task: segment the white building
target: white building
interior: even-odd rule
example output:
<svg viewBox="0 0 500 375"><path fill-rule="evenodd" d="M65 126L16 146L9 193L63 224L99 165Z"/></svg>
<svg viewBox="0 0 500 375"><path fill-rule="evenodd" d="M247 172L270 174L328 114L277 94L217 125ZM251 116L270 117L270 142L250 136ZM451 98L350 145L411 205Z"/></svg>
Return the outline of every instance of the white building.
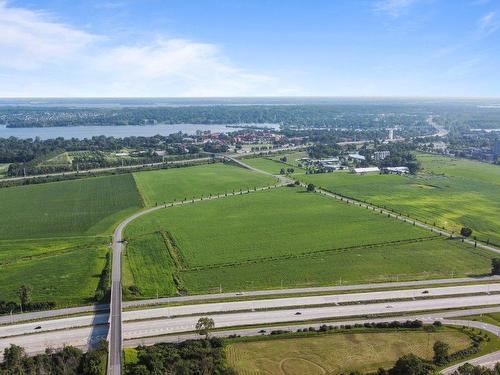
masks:
<svg viewBox="0 0 500 375"><path fill-rule="evenodd" d="M355 173L358 174L362 174L376 172L380 172L380 169L377 167L367 167L365 168L354 168Z"/></svg>
<svg viewBox="0 0 500 375"><path fill-rule="evenodd" d="M401 166L403 167L387 167L383 170L389 173L400 174L408 174L409 172L409 171L408 167L407 167Z"/></svg>
<svg viewBox="0 0 500 375"><path fill-rule="evenodd" d="M375 151L374 154L374 159L375 161L379 161L383 160L387 157L390 156L390 151Z"/></svg>
<svg viewBox="0 0 500 375"><path fill-rule="evenodd" d="M353 154L348 154L348 157L353 160L364 161L365 159L365 157L364 156L357 153Z"/></svg>

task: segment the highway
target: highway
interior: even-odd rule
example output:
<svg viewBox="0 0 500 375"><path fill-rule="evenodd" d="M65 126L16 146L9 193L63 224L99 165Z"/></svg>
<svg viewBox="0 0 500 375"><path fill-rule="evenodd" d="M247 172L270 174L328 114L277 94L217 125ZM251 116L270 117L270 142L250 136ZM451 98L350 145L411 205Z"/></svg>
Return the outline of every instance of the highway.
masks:
<svg viewBox="0 0 500 375"><path fill-rule="evenodd" d="M434 279L413 281L376 283L372 284L340 285L333 286L281 289L260 290L254 291L217 293L202 295L192 295L122 302L122 308L132 307L151 306L162 304L177 303L196 302L225 299L231 299L236 300L251 297L288 296L293 297L294 294L330 293L340 293L348 291L387 289L404 288L422 286L433 289L433 285L446 284L471 284L481 282L496 282L500 281L500 276L484 276L482 277L470 277L447 279ZM27 321L41 320L49 318L61 318L68 317L74 314L106 312L110 306L106 304L102 304L60 309L2 316L0 316L0 326L3 325Z"/></svg>
<svg viewBox="0 0 500 375"><path fill-rule="evenodd" d="M299 309L303 315L295 315L297 309L268 312L254 312L231 314L216 314L211 316L216 322L216 328L230 327L237 325L242 327L220 332L216 335L226 336L234 333L242 335L259 334L260 328L244 328L249 324L261 324L273 322L284 323L278 326L264 329L268 331L275 329L289 329L294 330L311 326L318 326L324 322L326 318L321 318L318 322L304 323L303 320L315 317L329 317L337 312L339 308L344 311L341 316L345 313L358 315L357 306L343 306L343 307ZM109 327L105 324L99 326L44 332L35 334L12 337L0 340L0 354L10 343L23 346L28 354L43 353L46 347L59 348L65 345L71 345L86 349L90 343L95 343L106 336ZM187 332L192 331L198 317L185 316L178 318L126 322L123 327L124 331L124 344L128 347L144 343L175 341L197 336ZM489 330L498 335L500 328L493 326L494 328L479 322L463 321L450 321L446 318L468 315L477 315L483 313L500 312L500 306L489 308L475 308L468 310L451 311L439 313L419 313L411 315L380 318L370 317L327 323L334 325L340 325L379 321L386 321L418 319L428 323L440 320L447 324L470 325L479 324L478 328ZM394 307L386 311L387 304L373 304L367 310L372 312L380 311L393 313L414 307L407 304L413 302L399 302L404 305L390 304ZM419 305L419 309L427 307L431 309L441 306L450 306L450 301L436 304L430 299L425 306ZM453 305L461 305L460 300L455 298Z"/></svg>
<svg viewBox="0 0 500 375"><path fill-rule="evenodd" d="M299 308L305 306L309 307L327 305L333 305L341 303L355 303L402 299L446 297L473 294L500 292L500 284L475 285L403 290L343 294L300 297L279 298L258 300L223 302L164 307L127 311L122 313L122 321L127 321L173 317L178 317L188 315L199 315L211 313L234 312L290 308L294 307ZM99 325L107 323L108 314L101 313L92 315L79 316L19 324L0 326L0 338L16 336L34 333L34 327L41 326L37 333L55 330L69 329L91 325ZM499 296L490 296L494 298ZM351 305L354 307L359 305Z"/></svg>

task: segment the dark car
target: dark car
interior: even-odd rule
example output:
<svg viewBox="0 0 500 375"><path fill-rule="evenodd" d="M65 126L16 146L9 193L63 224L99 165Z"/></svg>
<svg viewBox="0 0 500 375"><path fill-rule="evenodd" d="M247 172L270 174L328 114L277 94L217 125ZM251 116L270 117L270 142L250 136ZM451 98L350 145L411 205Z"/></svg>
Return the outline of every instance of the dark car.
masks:
<svg viewBox="0 0 500 375"><path fill-rule="evenodd" d="M258 332L261 333L266 333L266 330L262 329Z"/></svg>
<svg viewBox="0 0 500 375"><path fill-rule="evenodd" d="M302 315L302 313L300 312L296 312L295 315Z"/></svg>
<svg viewBox="0 0 500 375"><path fill-rule="evenodd" d="M423 294L427 294L430 292L427 290L425 290L421 293Z"/></svg>
<svg viewBox="0 0 500 375"><path fill-rule="evenodd" d="M33 329L35 330L39 330L43 327L40 326L37 326Z"/></svg>

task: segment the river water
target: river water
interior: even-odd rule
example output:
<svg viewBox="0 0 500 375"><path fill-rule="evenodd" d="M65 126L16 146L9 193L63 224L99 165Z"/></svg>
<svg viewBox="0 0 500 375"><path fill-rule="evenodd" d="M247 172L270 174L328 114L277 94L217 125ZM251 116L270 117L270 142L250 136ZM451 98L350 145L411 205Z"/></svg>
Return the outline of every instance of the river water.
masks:
<svg viewBox="0 0 500 375"><path fill-rule="evenodd" d="M197 130L216 132L231 132L249 126L267 127L273 129L279 129L279 124L243 124L238 128L232 127L222 124L212 124L208 125L198 124L159 124L155 125L119 126L79 126L57 127L33 128L8 128L4 125L0 125L0 138L15 137L25 139L39 137L42 139L51 139L61 137L68 139L73 138L83 139L102 135L120 138L132 136L142 136L167 135L179 132L185 133L191 135L195 134Z"/></svg>

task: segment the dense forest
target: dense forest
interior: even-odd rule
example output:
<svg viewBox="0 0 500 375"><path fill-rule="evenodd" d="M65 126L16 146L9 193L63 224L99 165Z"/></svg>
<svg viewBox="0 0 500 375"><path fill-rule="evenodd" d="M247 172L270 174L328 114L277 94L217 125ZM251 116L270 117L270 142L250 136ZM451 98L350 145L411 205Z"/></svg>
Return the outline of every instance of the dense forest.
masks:
<svg viewBox="0 0 500 375"><path fill-rule="evenodd" d="M306 105L222 105L200 106L164 107L83 108L53 107L0 107L0 123L9 127L40 127L90 125L139 125L160 123L169 124L180 124L184 123L199 124L247 124L278 123L286 127L301 128L305 127L351 129L380 128L396 126L407 127L415 127L426 126L426 118L430 112L426 107L390 104L364 106L349 104L328 105L324 104L310 104Z"/></svg>

